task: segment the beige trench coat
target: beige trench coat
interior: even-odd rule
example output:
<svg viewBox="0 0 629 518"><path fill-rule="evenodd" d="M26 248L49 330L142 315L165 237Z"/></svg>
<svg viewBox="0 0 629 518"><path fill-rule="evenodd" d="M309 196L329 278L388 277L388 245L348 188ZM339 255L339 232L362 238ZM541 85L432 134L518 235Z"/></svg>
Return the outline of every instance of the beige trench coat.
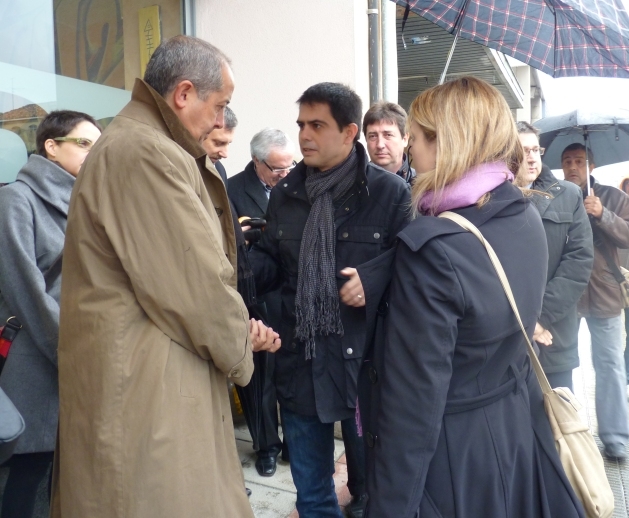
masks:
<svg viewBox="0 0 629 518"><path fill-rule="evenodd" d="M253 371L246 307L236 290L236 251L233 226L225 186L203 151L159 94L138 79L130 102L112 122L90 153L76 182L70 205L63 264L59 348L60 418L53 487L52 518L253 518L244 487L243 475L236 448L226 381L228 377L241 386L247 384Z"/></svg>

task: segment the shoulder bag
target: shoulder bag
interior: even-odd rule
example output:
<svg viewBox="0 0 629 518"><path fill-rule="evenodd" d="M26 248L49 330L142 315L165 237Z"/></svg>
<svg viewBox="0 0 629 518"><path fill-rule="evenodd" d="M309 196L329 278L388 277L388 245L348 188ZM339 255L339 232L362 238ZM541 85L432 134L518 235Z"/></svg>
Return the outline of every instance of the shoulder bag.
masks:
<svg viewBox="0 0 629 518"><path fill-rule="evenodd" d="M506 275L498 258L490 244L485 240L480 230L465 218L455 213L447 211L440 214L439 217L449 219L475 235L485 247L499 278L528 345L528 353L543 393L545 410L549 420L558 453L566 475L576 495L582 503L588 518L611 518L614 508L614 497L605 472L603 460L589 429L581 420L577 411L582 407L570 389L566 388L552 389L539 361L520 318L519 312Z"/></svg>
<svg viewBox="0 0 629 518"><path fill-rule="evenodd" d="M22 328L22 324L16 316L10 316L2 327L0 327L0 374L4 367L11 347L19 332ZM46 285L48 289L52 284L61 275L63 251L56 258L48 269L44 274L44 278Z"/></svg>

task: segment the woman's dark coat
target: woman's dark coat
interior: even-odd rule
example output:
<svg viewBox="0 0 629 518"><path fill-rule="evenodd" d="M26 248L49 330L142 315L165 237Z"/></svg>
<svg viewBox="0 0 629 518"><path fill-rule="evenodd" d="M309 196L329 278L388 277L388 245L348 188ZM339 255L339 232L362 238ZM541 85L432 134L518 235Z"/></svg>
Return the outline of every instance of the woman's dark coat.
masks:
<svg viewBox="0 0 629 518"><path fill-rule="evenodd" d="M267 226L260 241L252 248L249 256L255 274L257 292L262 294L281 287L282 317L279 331L283 346L276 353L275 376L278 400L285 408L302 415L318 416L322 422L334 422L353 417L357 400L356 381L362 360L365 341L365 309L339 304L344 335L316 336L316 355L310 360L306 360L304 343L294 338L295 318L295 301L301 240L311 207L305 189L306 167L303 161L272 189L267 214ZM337 287L341 288L348 278L339 273L343 268L354 267L373 259L393 246L395 235L406 225L410 198L409 186L401 178L367 162L365 149L357 142L356 147L359 157L356 181L342 201L335 206Z"/></svg>
<svg viewBox="0 0 629 518"><path fill-rule="evenodd" d="M0 379L0 385L24 417L26 428L17 445L14 453L51 452L55 447L59 408L57 358L60 282L59 276L47 288L44 275L63 250L69 200L76 179L60 167L43 157L33 154L19 173L16 182L0 189L0 317L0 326L12 315L17 316L23 326L12 346Z"/></svg>
<svg viewBox="0 0 629 518"><path fill-rule="evenodd" d="M359 400L367 453L368 516L406 518L458 517L567 518L584 516L559 462L537 379L530 366L524 339L483 244L452 221L420 216L398 235L401 241L396 251L388 301L379 299L386 286L387 264L358 267L365 289L368 322L376 322L374 343L370 344L359 380ZM492 192L491 200L480 209L475 206L454 210L475 224L494 248L508 275L526 330L531 336L541 309L546 277L547 247L539 214L515 186L506 182ZM382 256L381 262L391 261L391 257Z"/></svg>
<svg viewBox="0 0 629 518"><path fill-rule="evenodd" d="M553 342L551 346L540 346L539 358L546 373L566 372L579 366L577 302L586 288L591 274L594 255L591 226L584 207L580 189L573 183L557 180L547 166L543 166L542 171L530 188L543 194L533 193L531 199L541 215L547 241L549 255L547 281L539 323L553 335Z"/></svg>

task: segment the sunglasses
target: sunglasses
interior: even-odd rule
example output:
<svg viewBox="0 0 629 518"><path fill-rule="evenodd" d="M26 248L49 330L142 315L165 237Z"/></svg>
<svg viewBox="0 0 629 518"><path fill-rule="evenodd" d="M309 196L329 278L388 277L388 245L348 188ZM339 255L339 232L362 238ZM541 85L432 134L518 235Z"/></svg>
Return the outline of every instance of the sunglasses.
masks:
<svg viewBox="0 0 629 518"><path fill-rule="evenodd" d="M92 141L86 138L62 137L58 137L53 139L54 141L61 142L70 142L74 143L83 149L90 150L93 145Z"/></svg>

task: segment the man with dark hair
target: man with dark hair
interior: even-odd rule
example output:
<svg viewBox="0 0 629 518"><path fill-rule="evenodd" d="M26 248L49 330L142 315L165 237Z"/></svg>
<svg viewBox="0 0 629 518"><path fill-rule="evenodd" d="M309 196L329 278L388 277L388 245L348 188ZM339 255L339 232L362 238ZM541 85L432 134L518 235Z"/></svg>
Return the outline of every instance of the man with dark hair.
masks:
<svg viewBox="0 0 629 518"><path fill-rule="evenodd" d="M547 281L541 314L535 328L533 336L540 346L540 360L552 387L569 387L572 391L572 370L579 366L577 302L587 286L592 267L593 257L592 232L583 204L580 190L570 182L557 180L547 166L542 164L543 149L539 144L539 131L527 122L518 122L517 127L525 155L526 169L518 173L517 182L520 186L534 190L531 198L542 218L549 251Z"/></svg>
<svg viewBox="0 0 629 518"><path fill-rule="evenodd" d="M357 141L361 124L361 99L349 87L335 83L320 83L307 89L299 99L299 141L303 159L271 192L267 213L267 226L259 243L254 246L250 255L259 294L281 288L282 310L280 333L284 346L276 355L275 378L285 440L289 449L291 470L297 491L297 508L301 517L342 517L334 490L334 422L341 421L348 462L348 488L354 499L347 508L350 517L362 517L366 503L363 444L356 427L357 378L365 341L364 292L355 268L392 247L396 235L405 225L410 198L409 185L394 175L383 174L381 169L368 163L364 148Z"/></svg>
<svg viewBox="0 0 629 518"><path fill-rule="evenodd" d="M406 121L407 115L404 109L396 103L382 101L372 105L363 118L363 129L367 144L367 150L372 162L392 173L396 174L411 184L416 176L415 170L410 167L408 158L404 151L408 143L408 134L406 130Z"/></svg>
<svg viewBox="0 0 629 518"><path fill-rule="evenodd" d="M52 518L181 517L254 517L245 492L230 413L227 379L245 386L253 373L252 348L277 349L277 336L256 321L249 322L245 304L236 290L237 270L234 228L225 186L201 145L213 129L223 127L224 110L235 87L228 59L211 44L192 37L177 36L159 45L148 64L144 81L136 79L131 100L109 126L85 161L71 198L64 252L58 353L60 406L59 447L55 457L55 484L51 509Z"/></svg>
<svg viewBox="0 0 629 518"><path fill-rule="evenodd" d="M579 315L585 317L591 336L593 364L596 374L596 408L599 436L604 445L606 455L611 458L627 458L626 447L629 441L629 428L626 395L626 377L623 353L621 315L624 305L619 282L623 276L618 269L618 248L629 249L629 197L618 189L600 184L590 175L590 194L587 193L586 147L576 142L566 147L561 156L564 178L581 187L585 211L589 216L593 234L594 252L593 270L587 287L577 306ZM594 157L589 149L588 160L591 171L595 166Z"/></svg>
<svg viewBox="0 0 629 518"><path fill-rule="evenodd" d="M212 162L219 173L225 184L227 184L227 175L225 169L220 160L228 157L229 151L229 147L233 140L238 121L236 115L230 107L226 106L224 112L224 124L222 128L214 128L208 136L203 142L203 147L206 152L208 157Z"/></svg>

